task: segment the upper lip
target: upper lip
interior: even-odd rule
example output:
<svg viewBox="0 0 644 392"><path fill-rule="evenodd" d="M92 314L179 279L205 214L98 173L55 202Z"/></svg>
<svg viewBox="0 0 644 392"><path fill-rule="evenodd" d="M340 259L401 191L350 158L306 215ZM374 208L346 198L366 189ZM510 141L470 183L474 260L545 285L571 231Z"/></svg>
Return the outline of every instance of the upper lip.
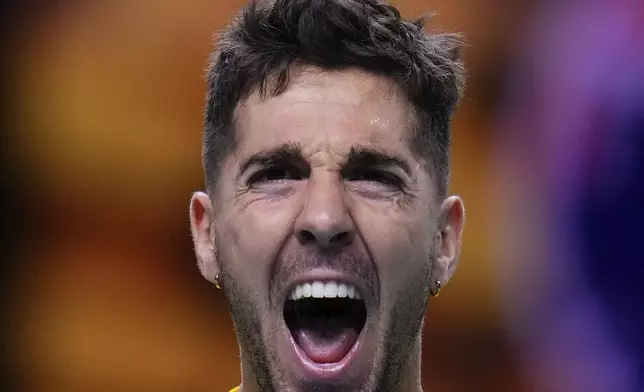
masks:
<svg viewBox="0 0 644 392"><path fill-rule="evenodd" d="M366 304L372 296L365 286L365 283L356 278L340 271L329 269L314 269L298 276L292 280L285 286L285 290L282 294L282 303L284 303L289 297L292 291L297 285L309 282L317 281L328 282L333 281L340 283L351 284L359 291Z"/></svg>

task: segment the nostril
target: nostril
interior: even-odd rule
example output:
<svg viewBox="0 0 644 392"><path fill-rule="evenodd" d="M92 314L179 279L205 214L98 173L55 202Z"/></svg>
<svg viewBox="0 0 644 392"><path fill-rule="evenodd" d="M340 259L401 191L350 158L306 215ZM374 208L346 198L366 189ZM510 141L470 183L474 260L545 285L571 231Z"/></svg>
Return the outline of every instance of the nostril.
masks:
<svg viewBox="0 0 644 392"><path fill-rule="evenodd" d="M343 246L347 245L351 243L351 236L350 232L346 231L340 232L335 234L331 236L319 234L319 235L307 230L300 230L297 234L297 238L301 245L307 245L315 243L323 247L334 247Z"/></svg>
<svg viewBox="0 0 644 392"><path fill-rule="evenodd" d="M308 244L315 241L316 239L314 234L309 231L305 230L301 230L297 233L297 237L299 241L302 245L307 244Z"/></svg>
<svg viewBox="0 0 644 392"><path fill-rule="evenodd" d="M341 232L332 237L330 241L330 245L339 246L347 245L351 242L351 238L350 233L345 231L346 232Z"/></svg>

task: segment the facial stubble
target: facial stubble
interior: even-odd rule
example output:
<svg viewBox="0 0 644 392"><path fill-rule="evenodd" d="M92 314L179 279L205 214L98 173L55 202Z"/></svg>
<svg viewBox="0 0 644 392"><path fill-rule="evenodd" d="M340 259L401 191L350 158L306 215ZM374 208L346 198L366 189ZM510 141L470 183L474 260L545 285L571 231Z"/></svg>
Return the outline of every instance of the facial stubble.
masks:
<svg viewBox="0 0 644 392"><path fill-rule="evenodd" d="M419 273L411 274L414 278L406 287L402 287L391 311L390 324L379 343L381 357L373 372L363 385L359 392L395 392L403 375L410 365L411 354L414 343L418 341L429 293L429 281L433 259L432 253L430 263L423 263ZM215 241L216 256L220 267L221 286L233 321L240 347L248 359L259 392L277 392L284 388L284 380L279 380L284 373L274 368L278 362L274 349L270 351L262 331L261 313L253 299L256 295L237 278L228 268L228 264L221 251L221 245ZM316 392L341 391L340 386L329 384L312 385L308 384L305 390Z"/></svg>

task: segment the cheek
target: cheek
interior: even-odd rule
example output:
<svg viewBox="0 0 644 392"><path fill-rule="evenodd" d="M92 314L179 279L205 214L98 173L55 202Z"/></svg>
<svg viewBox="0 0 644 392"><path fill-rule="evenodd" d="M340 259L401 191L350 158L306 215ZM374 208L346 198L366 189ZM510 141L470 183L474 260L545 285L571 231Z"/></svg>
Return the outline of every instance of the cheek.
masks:
<svg viewBox="0 0 644 392"><path fill-rule="evenodd" d="M387 211L376 212L371 209L364 208L361 215L361 234L375 261L380 281L381 297L383 301L395 300L395 294L406 287L409 282L418 280L428 274L431 264L431 234L430 219L422 219L418 212L401 212L391 208Z"/></svg>
<svg viewBox="0 0 644 392"><path fill-rule="evenodd" d="M419 232L407 232L403 227L398 230L393 230L380 237L372 248L380 275L381 285L385 288L390 285L397 286L404 285L408 282L410 277L415 277L425 271L431 263L431 249L426 242L419 234Z"/></svg>
<svg viewBox="0 0 644 392"><path fill-rule="evenodd" d="M282 245L292 232L292 204L285 201L266 206L259 202L250 204L241 209L230 207L227 212L219 216L217 231L221 267L239 279L244 286L253 286L255 292L265 293L270 276L271 267Z"/></svg>

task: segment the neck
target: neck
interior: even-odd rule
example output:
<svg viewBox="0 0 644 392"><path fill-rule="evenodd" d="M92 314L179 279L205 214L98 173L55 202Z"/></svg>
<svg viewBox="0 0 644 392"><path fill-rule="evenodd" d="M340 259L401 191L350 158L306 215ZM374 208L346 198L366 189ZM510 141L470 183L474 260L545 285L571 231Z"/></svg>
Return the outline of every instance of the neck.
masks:
<svg viewBox="0 0 644 392"><path fill-rule="evenodd" d="M399 382L395 390L397 392L423 392L421 380L421 334L419 331L411 346L410 354L408 358L406 369L403 373Z"/></svg>
<svg viewBox="0 0 644 392"><path fill-rule="evenodd" d="M238 392L260 392L256 377L252 370L252 366L251 365L247 354L240 345L241 371L241 383Z"/></svg>
<svg viewBox="0 0 644 392"><path fill-rule="evenodd" d="M408 359L408 365L402 375L394 391L397 392L423 392L421 380L421 334L419 333L412 345ZM261 392L257 384L256 378L252 371L252 367L244 350L240 350L241 356L241 375L242 381L238 392Z"/></svg>

